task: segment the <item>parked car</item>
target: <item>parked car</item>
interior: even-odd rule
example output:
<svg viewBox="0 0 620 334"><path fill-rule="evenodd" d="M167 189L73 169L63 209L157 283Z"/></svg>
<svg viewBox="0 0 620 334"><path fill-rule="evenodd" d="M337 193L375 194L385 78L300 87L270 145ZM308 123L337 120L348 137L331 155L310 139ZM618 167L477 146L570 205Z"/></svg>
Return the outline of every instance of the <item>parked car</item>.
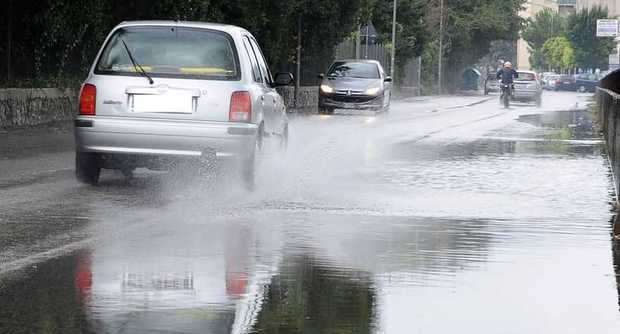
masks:
<svg viewBox="0 0 620 334"><path fill-rule="evenodd" d="M374 60L337 60L328 68L327 75L319 74L320 83L319 90L319 112L327 114L333 113L335 109L345 109L383 111L388 111L391 99L392 82L392 78L387 75L379 62Z"/></svg>
<svg viewBox="0 0 620 334"><path fill-rule="evenodd" d="M542 85L537 76L536 72L526 71L518 71L518 78L514 82L514 89L512 99L516 101L527 102L534 102L538 106L540 106L542 102Z"/></svg>
<svg viewBox="0 0 620 334"><path fill-rule="evenodd" d="M543 86L543 89L545 89L545 87L549 85L549 83L557 74L553 72L545 72L540 74L539 73L539 78Z"/></svg>
<svg viewBox="0 0 620 334"><path fill-rule="evenodd" d="M548 75L543 81L543 89L550 90L555 90L556 85L557 81L561 78L561 76L556 74L557 75Z"/></svg>
<svg viewBox="0 0 620 334"><path fill-rule="evenodd" d="M576 87L576 81L574 77L570 75L561 75L559 79L556 80L555 87L554 86L555 91L575 91Z"/></svg>
<svg viewBox="0 0 620 334"><path fill-rule="evenodd" d="M597 87L599 86L600 80L599 76L595 74L584 73L577 76L576 79L576 90L579 92L595 92Z"/></svg>
<svg viewBox="0 0 620 334"><path fill-rule="evenodd" d="M90 184L97 184L102 168L119 169L128 174L138 167L162 169L179 160L197 160L203 163L221 162L225 159L232 161L245 185L251 187L254 181L255 158L264 138L268 134L285 142L288 135L288 123L285 105L274 87L290 84L293 79L291 73L280 73L273 79L259 45L249 32L239 27L218 24L165 21L124 22L112 29L99 52L81 89L79 103L79 114L75 121L76 153L76 176L79 181Z"/></svg>
<svg viewBox="0 0 620 334"><path fill-rule="evenodd" d="M499 92L500 90L500 85L499 80L497 77L496 73L489 73L486 77L484 84L484 94L487 95L492 92Z"/></svg>

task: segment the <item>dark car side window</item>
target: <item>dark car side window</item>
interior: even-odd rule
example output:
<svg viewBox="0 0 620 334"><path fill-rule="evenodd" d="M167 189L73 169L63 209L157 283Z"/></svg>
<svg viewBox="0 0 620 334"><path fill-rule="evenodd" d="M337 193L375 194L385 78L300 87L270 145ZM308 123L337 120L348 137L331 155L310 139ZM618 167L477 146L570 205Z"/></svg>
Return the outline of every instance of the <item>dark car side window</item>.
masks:
<svg viewBox="0 0 620 334"><path fill-rule="evenodd" d="M243 39L244 43L244 47L247 53L251 63L253 80L256 82L262 83L263 82L261 73L259 68L258 61L255 54L252 49L249 39L246 35Z"/></svg>
<svg viewBox="0 0 620 334"><path fill-rule="evenodd" d="M256 54L262 74L263 74L264 80L266 83L270 83L274 81L273 80L265 59L263 53L255 39L251 38L250 41L253 48Z"/></svg>

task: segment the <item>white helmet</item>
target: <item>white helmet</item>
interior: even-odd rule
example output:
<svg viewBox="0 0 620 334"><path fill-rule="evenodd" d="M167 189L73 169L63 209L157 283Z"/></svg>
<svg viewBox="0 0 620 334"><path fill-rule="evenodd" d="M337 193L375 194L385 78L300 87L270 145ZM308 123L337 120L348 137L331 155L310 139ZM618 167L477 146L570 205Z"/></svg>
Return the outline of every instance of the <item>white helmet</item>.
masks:
<svg viewBox="0 0 620 334"><path fill-rule="evenodd" d="M512 68L512 63L508 61L504 63L504 67L508 68Z"/></svg>

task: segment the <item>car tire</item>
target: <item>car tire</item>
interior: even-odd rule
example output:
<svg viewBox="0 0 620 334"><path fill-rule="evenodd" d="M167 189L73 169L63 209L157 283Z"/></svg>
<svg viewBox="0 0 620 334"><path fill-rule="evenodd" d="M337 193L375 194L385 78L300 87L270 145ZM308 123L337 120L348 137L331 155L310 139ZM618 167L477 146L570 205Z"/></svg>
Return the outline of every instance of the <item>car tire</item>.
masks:
<svg viewBox="0 0 620 334"><path fill-rule="evenodd" d="M241 177L243 184L244 188L249 191L253 191L255 188L256 171L257 167L256 155L263 150L264 138L264 128L262 123L257 134L256 143L254 148L248 155L241 159L240 164L240 169ZM288 141L288 134L287 139Z"/></svg>
<svg viewBox="0 0 620 334"><path fill-rule="evenodd" d="M334 113L334 109L332 108L324 107L320 107L319 110L319 114L330 115Z"/></svg>
<svg viewBox="0 0 620 334"><path fill-rule="evenodd" d="M288 147L289 134L288 125L286 125L281 135L280 136L280 150L284 155L287 151Z"/></svg>
<svg viewBox="0 0 620 334"><path fill-rule="evenodd" d="M99 182L101 168L99 164L99 158L97 154L93 153L89 153L77 151L76 152L75 166L76 170L76 177L78 181L84 184L95 185Z"/></svg>
<svg viewBox="0 0 620 334"><path fill-rule="evenodd" d="M583 93L585 93L587 90L585 86L581 85L580 87L579 85L578 92Z"/></svg>

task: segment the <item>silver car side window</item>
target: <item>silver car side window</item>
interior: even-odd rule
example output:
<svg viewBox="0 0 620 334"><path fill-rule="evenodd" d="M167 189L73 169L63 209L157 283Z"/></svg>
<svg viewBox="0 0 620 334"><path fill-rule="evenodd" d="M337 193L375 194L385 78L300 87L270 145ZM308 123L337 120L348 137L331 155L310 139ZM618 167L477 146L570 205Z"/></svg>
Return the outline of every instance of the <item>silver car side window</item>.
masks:
<svg viewBox="0 0 620 334"><path fill-rule="evenodd" d="M272 77L263 54L262 51L258 45L258 44L254 38L251 38L250 41L254 49L258 59L260 68L266 83L272 83L273 81Z"/></svg>
<svg viewBox="0 0 620 334"><path fill-rule="evenodd" d="M252 69L253 80L256 82L262 83L263 82L258 63L256 56L252 50L252 48L250 44L250 41L246 35L243 39L244 43L244 47L247 53L251 63Z"/></svg>

